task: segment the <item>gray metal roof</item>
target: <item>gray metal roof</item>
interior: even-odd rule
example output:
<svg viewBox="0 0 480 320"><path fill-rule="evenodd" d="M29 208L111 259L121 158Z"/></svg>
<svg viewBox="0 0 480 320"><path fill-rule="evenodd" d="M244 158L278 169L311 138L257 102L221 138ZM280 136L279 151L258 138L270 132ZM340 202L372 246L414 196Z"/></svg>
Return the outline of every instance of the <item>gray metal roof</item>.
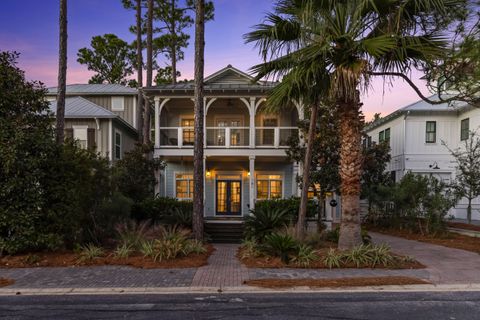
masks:
<svg viewBox="0 0 480 320"><path fill-rule="evenodd" d="M251 83L253 84L208 84L204 85L204 91L248 91L250 90L265 91L269 90L275 87L276 83L261 84L257 84ZM170 84L152 87L143 89L146 91L175 92L179 92L184 91L188 92L194 90L194 82L186 82L184 83Z"/></svg>
<svg viewBox="0 0 480 320"><path fill-rule="evenodd" d="M137 95L137 89L136 89L118 84L72 84L66 86L66 94L69 95L81 94L86 95L104 95L108 94L115 95ZM57 94L57 87L48 88L48 94Z"/></svg>
<svg viewBox="0 0 480 320"><path fill-rule="evenodd" d="M401 108L386 116L371 124L365 128L365 131L369 131L378 127L383 124L388 122L402 115L409 113L441 112L452 113L458 112L463 109L468 107L468 103L459 101L454 101L450 103L431 104L423 100L420 100ZM433 101L440 101L439 97L435 93L427 98ZM442 98L447 99L452 96L446 95Z"/></svg>
<svg viewBox="0 0 480 320"><path fill-rule="evenodd" d="M71 98L66 98L65 105L65 118L117 118L118 116L112 112L88 100L81 97L73 97ZM50 103L50 110L54 115L56 112L57 104L55 100Z"/></svg>

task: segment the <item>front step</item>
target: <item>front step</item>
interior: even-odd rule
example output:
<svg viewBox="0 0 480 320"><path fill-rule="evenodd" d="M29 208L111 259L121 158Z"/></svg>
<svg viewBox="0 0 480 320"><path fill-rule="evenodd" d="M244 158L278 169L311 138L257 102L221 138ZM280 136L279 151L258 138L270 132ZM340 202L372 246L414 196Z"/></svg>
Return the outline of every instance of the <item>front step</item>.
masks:
<svg viewBox="0 0 480 320"><path fill-rule="evenodd" d="M244 230L244 226L243 222L219 222L209 221L204 224L205 229L205 233L207 233L212 243L241 243L243 236Z"/></svg>

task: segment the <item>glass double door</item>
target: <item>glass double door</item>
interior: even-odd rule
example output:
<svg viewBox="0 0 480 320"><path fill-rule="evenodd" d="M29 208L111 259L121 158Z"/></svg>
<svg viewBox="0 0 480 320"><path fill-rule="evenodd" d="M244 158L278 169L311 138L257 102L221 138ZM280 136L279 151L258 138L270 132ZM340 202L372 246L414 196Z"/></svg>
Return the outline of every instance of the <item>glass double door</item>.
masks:
<svg viewBox="0 0 480 320"><path fill-rule="evenodd" d="M241 215L241 180L216 180L216 215Z"/></svg>

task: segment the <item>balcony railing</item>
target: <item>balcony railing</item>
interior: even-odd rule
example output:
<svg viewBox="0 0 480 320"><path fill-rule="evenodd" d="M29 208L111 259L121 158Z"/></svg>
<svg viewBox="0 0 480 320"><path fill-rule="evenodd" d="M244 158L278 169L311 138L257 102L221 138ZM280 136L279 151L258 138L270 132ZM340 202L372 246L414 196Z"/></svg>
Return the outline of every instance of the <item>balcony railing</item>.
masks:
<svg viewBox="0 0 480 320"><path fill-rule="evenodd" d="M206 148L282 148L288 147L288 141L291 136L298 134L298 128L294 127L257 127L253 130L254 137L251 136L251 131L249 127L205 127L205 144ZM194 138L194 127L160 127L158 147L170 147L187 148L193 146Z"/></svg>

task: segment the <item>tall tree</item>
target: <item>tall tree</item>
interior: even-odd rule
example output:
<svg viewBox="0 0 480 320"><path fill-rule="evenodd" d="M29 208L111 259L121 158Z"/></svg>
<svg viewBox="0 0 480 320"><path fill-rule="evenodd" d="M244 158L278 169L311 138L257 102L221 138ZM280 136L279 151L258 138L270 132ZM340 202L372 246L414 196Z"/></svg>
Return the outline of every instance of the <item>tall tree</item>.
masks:
<svg viewBox="0 0 480 320"><path fill-rule="evenodd" d="M128 83L127 77L133 74L133 67L132 63L135 57L134 51L129 44L113 34L104 34L106 35L92 37L91 44L91 48L80 48L77 54L77 61L81 64L86 64L89 70L96 72L89 81L89 83L119 83L124 85Z"/></svg>
<svg viewBox="0 0 480 320"><path fill-rule="evenodd" d="M467 220L470 224L472 220L472 200L480 196L480 135L474 131L470 131L468 139L465 140L462 146L456 149L450 149L443 141L442 144L445 145L456 161L456 170L457 168L456 180L453 185L455 191L459 199L466 198L468 202L467 209Z"/></svg>
<svg viewBox="0 0 480 320"><path fill-rule="evenodd" d="M146 76L146 87L152 87L153 69L153 49L152 45L153 33L153 11L154 9L153 4L153 0L148 0L147 3L148 4L147 11L147 34L146 38L147 46L147 53ZM143 135L145 144L150 144L151 140L151 121L150 116L151 112L151 105L150 101L147 96L145 100L144 123L143 128L144 132Z"/></svg>
<svg viewBox="0 0 480 320"><path fill-rule="evenodd" d="M205 28L205 0L195 0L196 15L195 20L195 42L194 81L195 81L194 94L194 182L193 209L193 233L196 240L203 240L203 214L204 208L203 204L204 184L204 169L203 165L204 151L204 137L203 133L204 127L204 83L204 56L205 36L204 32Z"/></svg>
<svg viewBox="0 0 480 320"><path fill-rule="evenodd" d="M137 53L136 60L137 78L138 88L143 88L143 69L142 46L142 0L136 0L136 45ZM143 143L143 116L144 110L143 95L140 89L138 93L137 104L137 121L138 139L140 143Z"/></svg>
<svg viewBox="0 0 480 320"><path fill-rule="evenodd" d="M168 60L171 71L172 84L176 84L178 72L177 67L177 62L184 59L184 54L183 49L187 47L189 43L190 35L185 31L193 25L194 19L190 12L196 11L196 1L192 0L182 0L179 4L179 0L156 0L154 19L160 23L156 31L162 34L154 40L157 51L163 53ZM205 3L204 18L206 22L214 18L214 6L212 0Z"/></svg>
<svg viewBox="0 0 480 320"><path fill-rule="evenodd" d="M465 8L465 0L394 0L390 1L370 0L307 0L303 1L289 0L280 0L275 7L275 12L267 16L266 23L257 26L255 30L247 35L247 40L256 43L266 62L252 68L259 78L269 75L282 76L296 70L297 82L308 86L315 85L316 78L310 74L324 75L329 88L321 94L333 101L340 121L340 168L342 204L342 218L340 231L339 248L348 249L361 244L360 223L360 199L362 168L362 158L361 139L364 119L361 113L360 91L368 89L370 76L392 77L407 74L411 69L423 64L427 64L441 56L446 44L441 32L451 21L452 16ZM315 82L307 82L309 77Z"/></svg>
<svg viewBox="0 0 480 320"><path fill-rule="evenodd" d="M67 0L60 0L59 21L59 61L57 95L56 125L56 142L63 145L64 139L65 111L66 80L67 64L67 39L68 35L67 28Z"/></svg>

